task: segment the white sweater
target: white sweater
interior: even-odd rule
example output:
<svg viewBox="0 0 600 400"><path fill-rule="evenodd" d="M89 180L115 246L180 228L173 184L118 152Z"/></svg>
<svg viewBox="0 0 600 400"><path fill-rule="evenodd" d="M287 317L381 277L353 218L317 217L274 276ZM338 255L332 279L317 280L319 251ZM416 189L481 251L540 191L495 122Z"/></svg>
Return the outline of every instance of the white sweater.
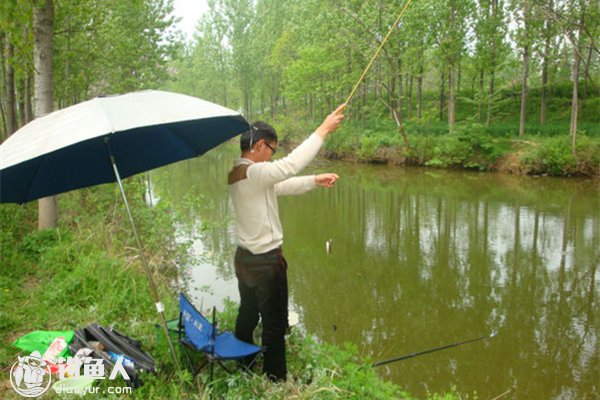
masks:
<svg viewBox="0 0 600 400"><path fill-rule="evenodd" d="M234 207L238 245L255 254L265 253L282 245L283 241L283 232L278 211L277 196L302 194L316 188L314 175L310 176L293 177L309 164L317 154L323 143L323 139L314 133L284 158L275 161L254 163L253 161L243 158L236 159L233 165L248 164L247 173L247 178L228 185L229 193Z"/></svg>

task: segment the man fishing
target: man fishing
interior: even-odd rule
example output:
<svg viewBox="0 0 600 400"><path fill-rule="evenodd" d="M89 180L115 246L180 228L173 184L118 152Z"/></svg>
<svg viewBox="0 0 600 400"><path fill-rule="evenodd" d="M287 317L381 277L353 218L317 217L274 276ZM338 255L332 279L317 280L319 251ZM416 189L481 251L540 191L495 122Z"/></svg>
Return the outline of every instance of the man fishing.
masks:
<svg viewBox="0 0 600 400"><path fill-rule="evenodd" d="M342 104L324 120L317 130L287 156L275 161L270 161L276 150L278 141L276 132L269 124L259 121L254 123L248 132L243 133L240 140L241 158L235 160L234 165L228 176L228 190L234 206L238 244L234 262L241 302L236 322L235 336L239 339L253 344L253 332L261 316L263 324L262 344L265 348L263 372L273 381L285 381L287 373L284 335L288 326L288 303L287 264L282 251L283 233L278 211L277 196L303 194L317 187L332 187L338 178L336 174L330 173L306 176L295 176L314 159L327 136L338 128L344 118L343 111L347 104ZM244 360L244 365L249 366L253 360Z"/></svg>

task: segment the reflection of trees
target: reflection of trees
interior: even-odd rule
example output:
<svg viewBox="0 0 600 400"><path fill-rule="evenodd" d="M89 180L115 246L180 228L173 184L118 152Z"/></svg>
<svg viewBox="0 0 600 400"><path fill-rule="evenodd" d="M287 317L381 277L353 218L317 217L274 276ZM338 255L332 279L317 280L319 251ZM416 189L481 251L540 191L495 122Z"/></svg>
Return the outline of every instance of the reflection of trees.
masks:
<svg viewBox="0 0 600 400"><path fill-rule="evenodd" d="M514 385L519 398L591 397L598 392L598 335L600 331L597 298L598 266L600 262L600 198L596 188L584 182L553 179L535 179L426 170L336 164L333 168L342 178L333 190L318 190L304 196L279 199L285 234L285 254L288 259L291 296L300 309L306 329L325 340L337 342L350 341L360 345L362 353L380 359L481 335L499 328L500 335L493 341L479 343L397 364L380 371L417 394L447 389L451 382L463 391L477 390L480 397L491 398ZM213 226L205 240L205 247L222 261L215 262L221 274L229 274L234 234L227 229L231 218L224 178L231 162L218 155L205 159L207 164L169 169L169 186L175 200L190 191L206 200L193 216ZM333 254L326 255L325 241L333 238Z"/></svg>
<svg viewBox="0 0 600 400"><path fill-rule="evenodd" d="M235 247L235 238L232 229L232 212L230 208L226 183L226 176L238 151L232 146L226 146L218 150L210 152L196 159L189 160L167 167L155 172L152 176L160 198L169 202L189 219L202 225L202 244L209 262L217 267L220 275L226 279L233 278L232 260Z"/></svg>

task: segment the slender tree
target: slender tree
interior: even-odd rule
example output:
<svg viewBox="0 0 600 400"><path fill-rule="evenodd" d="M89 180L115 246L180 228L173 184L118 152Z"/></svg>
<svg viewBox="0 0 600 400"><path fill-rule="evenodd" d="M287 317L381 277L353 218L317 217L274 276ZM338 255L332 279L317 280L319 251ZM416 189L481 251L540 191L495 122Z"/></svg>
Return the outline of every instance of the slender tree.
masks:
<svg viewBox="0 0 600 400"><path fill-rule="evenodd" d="M519 124L519 138L523 138L525 133L526 115L527 93L527 84L530 50L530 31L529 33L530 25L530 0L524 0L520 11L521 15L522 25L520 32L521 52L522 59L521 88L521 102Z"/></svg>
<svg viewBox="0 0 600 400"><path fill-rule="evenodd" d="M35 0L33 8L34 54L34 64L35 118L39 118L52 112L53 108L53 63L52 59L53 43L53 29L54 7L53 0ZM57 196L51 196L39 200L38 230L56 227L58 216L58 209Z"/></svg>
<svg viewBox="0 0 600 400"><path fill-rule="evenodd" d="M5 107L6 119L6 136L12 135L17 129L18 124L17 120L15 86L15 75L13 65L14 61L13 52L13 45L10 39L10 33L5 36L5 51L6 55L5 60L5 95L6 103Z"/></svg>
<svg viewBox="0 0 600 400"><path fill-rule="evenodd" d="M587 0L579 0L577 5L574 5L574 11L573 12L575 20L578 21L577 37L573 40L573 52L574 58L572 71L573 87L570 129L570 134L572 138L572 153L575 158L576 154L576 149L577 129L579 106L579 82L581 58L581 53L585 39L583 35L583 30L585 26L585 18L587 6Z"/></svg>
<svg viewBox="0 0 600 400"><path fill-rule="evenodd" d="M551 54L552 33L553 27L551 14L552 16L554 5L554 0L549 0L547 5L548 9L545 13L544 22L544 31L543 33L544 43L542 59L542 79L540 95L540 124L544 125L546 121L547 105L547 95L548 75L549 65Z"/></svg>

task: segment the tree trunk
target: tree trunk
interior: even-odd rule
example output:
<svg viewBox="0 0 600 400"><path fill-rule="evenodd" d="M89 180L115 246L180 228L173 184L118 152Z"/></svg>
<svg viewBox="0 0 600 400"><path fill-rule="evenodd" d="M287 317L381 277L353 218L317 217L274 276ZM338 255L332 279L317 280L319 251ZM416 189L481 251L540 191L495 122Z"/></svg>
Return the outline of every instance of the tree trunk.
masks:
<svg viewBox="0 0 600 400"><path fill-rule="evenodd" d="M250 119L251 119L250 112L249 97L248 90L246 86L246 84L245 83L243 89L243 93L244 111L246 116Z"/></svg>
<svg viewBox="0 0 600 400"><path fill-rule="evenodd" d="M459 57L458 66L458 75L456 85L456 92L457 94L460 93L462 73L462 64Z"/></svg>
<svg viewBox="0 0 600 400"><path fill-rule="evenodd" d="M529 53L529 46L525 45L523 49L522 72L522 78L521 83L522 87L521 94L521 106L520 117L519 134L519 138L522 139L524 135L525 131L526 111L527 80L527 73Z"/></svg>
<svg viewBox="0 0 600 400"><path fill-rule="evenodd" d="M25 107L25 100L26 102L25 93L25 85L26 87L25 79L21 78L18 83L18 87L17 94L18 92L17 101L19 113L19 127L20 127L26 124Z"/></svg>
<svg viewBox="0 0 600 400"><path fill-rule="evenodd" d="M368 82L365 78L364 84L362 85L361 92L362 103L361 110L361 125L364 129L366 126L366 115L367 95L366 97L368 86Z"/></svg>
<svg viewBox="0 0 600 400"><path fill-rule="evenodd" d="M33 11L34 55L34 66L35 118L39 118L49 113L53 110L53 65L52 61L53 33L53 23L54 13L53 0L38 0L34 2ZM56 227L58 216L57 196L50 196L39 200L38 205L39 212L38 221L38 230Z"/></svg>
<svg viewBox="0 0 600 400"><path fill-rule="evenodd" d="M455 90L456 80L456 63L458 58L456 52L451 49L449 59L450 68L449 81L449 94L448 115L448 119L449 131L451 134L454 130L455 124L455 118L456 96ZM450 22L451 26L451 31L454 31L456 22L456 5L454 1L451 1L451 16L450 14L451 20Z"/></svg>
<svg viewBox="0 0 600 400"><path fill-rule="evenodd" d="M271 120L275 120L275 111L276 113L275 106L275 88L274 90L275 84L275 78L271 76L270 85L270 108Z"/></svg>
<svg viewBox="0 0 600 400"><path fill-rule="evenodd" d="M570 127L570 132L572 139L572 152L574 157L576 157L576 137L577 133L578 111L578 94L579 80L580 58L579 52L574 48L573 78L573 84L572 107ZM581 35L581 30L579 31L580 35Z"/></svg>
<svg viewBox="0 0 600 400"><path fill-rule="evenodd" d="M398 59L398 105L397 110L400 122L403 123L403 103L404 96L403 92L404 88L403 84L402 65L402 59L400 56Z"/></svg>
<svg viewBox="0 0 600 400"><path fill-rule="evenodd" d="M261 90L260 88L261 102L261 115L264 115L265 111L265 98L264 81L264 77L262 73L260 75L260 84Z"/></svg>
<svg viewBox="0 0 600 400"><path fill-rule="evenodd" d="M422 46L419 50L419 73L417 83L417 100L418 104L417 109L417 118L420 120L422 117L422 93L423 75L424 71L423 50Z"/></svg>
<svg viewBox="0 0 600 400"><path fill-rule="evenodd" d="M490 79L489 94L487 104L487 112L486 125L488 128L491 124L492 118L492 110L494 97L495 85L495 68L493 64L492 63L492 68L490 74Z"/></svg>
<svg viewBox="0 0 600 400"><path fill-rule="evenodd" d="M520 115L519 138L522 139L525 133L526 111L527 78L528 69L529 53L529 40L527 35L529 35L528 28L528 21L529 15L528 4L527 0L525 0L524 8L523 11L524 19L525 43L523 47L522 72L522 78L521 83L522 87L521 94L521 108Z"/></svg>
<svg viewBox="0 0 600 400"><path fill-rule="evenodd" d="M4 102L2 101L0 101L0 115L2 116L1 121L2 119L2 137L0 137L0 142L4 141L5 139L6 126L6 122L4 106Z"/></svg>
<svg viewBox="0 0 600 400"><path fill-rule="evenodd" d="M540 124L544 125L546 121L547 105L547 98L546 93L548 78L548 67L550 47L550 39L551 19L550 14L553 9L553 1L551 0L548 3L549 13L546 13L547 15L545 19L545 34L544 51L542 63L542 83L540 97L541 104L540 113Z"/></svg>
<svg viewBox="0 0 600 400"><path fill-rule="evenodd" d="M25 124L31 122L33 119L33 113L31 100L32 98L32 78L29 74L25 80L25 90L24 94L25 104L24 112L25 118Z"/></svg>
<svg viewBox="0 0 600 400"><path fill-rule="evenodd" d="M484 70L483 66L480 67L479 80L479 89L480 97L478 103L478 121L483 122L483 116L482 112L484 95Z"/></svg>
<svg viewBox="0 0 600 400"><path fill-rule="evenodd" d="M4 94L1 89L4 85L5 79L5 65L4 67L5 59L3 56L0 65L0 117L2 123L0 141L3 141L5 138L7 129L6 126L6 117L4 105ZM4 46L5 41L4 34L0 29L0 54L5 55Z"/></svg>
<svg viewBox="0 0 600 400"><path fill-rule="evenodd" d="M6 45L6 54L7 56L5 62L5 84L6 110L6 137L8 137L14 133L17 129L16 103L15 88L14 70L12 65L13 61L12 59L13 55L13 47L10 41L10 35L5 35Z"/></svg>
<svg viewBox="0 0 600 400"><path fill-rule="evenodd" d="M456 104L455 81L455 66L452 61L450 64L449 88L449 92L448 115L448 120L450 134L454 131L455 123L455 110Z"/></svg>
<svg viewBox="0 0 600 400"><path fill-rule="evenodd" d="M380 100L382 95L381 90L381 83L383 82L382 75L382 67L380 62L376 62L376 77L375 88L377 101L379 101ZM382 20L382 7L378 7L378 32L382 32L383 31Z"/></svg>
<svg viewBox="0 0 600 400"><path fill-rule="evenodd" d="M588 51L587 62L585 62L584 66L585 70L583 76L584 81L583 92L583 97L584 99L588 97L588 82L590 77L589 72L592 61L593 49L593 43L591 43L590 44ZM591 38L590 41L591 42Z"/></svg>
<svg viewBox="0 0 600 400"><path fill-rule="evenodd" d="M496 58L496 47L493 43L490 64L490 76L489 93L487 103L487 112L486 125L488 128L491 124L492 118L492 112L494 100L495 82ZM492 0L490 5L491 7L491 13L494 23L494 39L496 38L497 32L498 23L497 16L498 4L498 0Z"/></svg>
<svg viewBox="0 0 600 400"><path fill-rule="evenodd" d="M407 116L409 120L412 118L412 110L413 90L413 75L409 73L409 82L408 105L407 109L408 111Z"/></svg>
<svg viewBox="0 0 600 400"><path fill-rule="evenodd" d="M445 72L444 65L442 65L441 78L440 92L439 111L439 120L442 121L444 120L443 113L445 101L445 89L446 85L445 78Z"/></svg>
<svg viewBox="0 0 600 400"><path fill-rule="evenodd" d="M548 49L548 40L546 37L546 42L545 47L542 64L542 82L540 94L540 100L541 104L540 113L540 124L544 125L546 121L546 106L547 108L546 99L546 90L548 79L548 57L547 53Z"/></svg>
<svg viewBox="0 0 600 400"><path fill-rule="evenodd" d="M389 96L391 108L390 107L390 112L392 117L395 118L395 114L394 113L397 108L397 105L398 101L396 95L396 87L397 73L396 68L393 67L391 71L392 77L391 75L390 84L390 89L388 94Z"/></svg>

